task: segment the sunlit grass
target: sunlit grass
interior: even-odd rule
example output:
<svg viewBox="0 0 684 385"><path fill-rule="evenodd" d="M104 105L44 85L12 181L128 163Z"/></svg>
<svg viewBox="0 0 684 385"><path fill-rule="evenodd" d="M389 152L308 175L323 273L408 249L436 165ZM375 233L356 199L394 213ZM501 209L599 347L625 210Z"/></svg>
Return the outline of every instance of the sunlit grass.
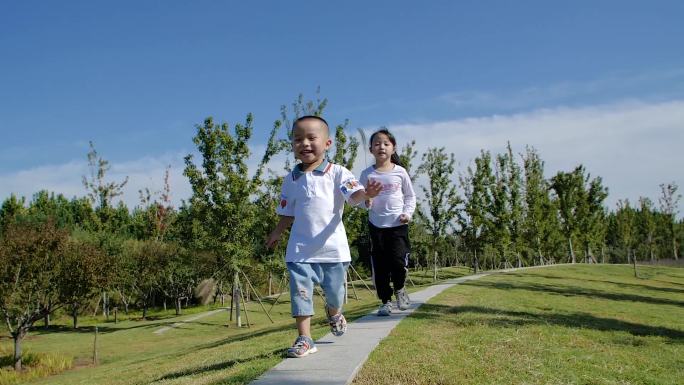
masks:
<svg viewBox="0 0 684 385"><path fill-rule="evenodd" d="M58 354L35 353L31 352L24 352L23 357L23 371L17 372L12 368L13 364L13 351L10 351L4 346L0 348L0 385L11 385L24 383L29 380L36 378L44 377L62 372L72 367L73 363L72 359Z"/></svg>
<svg viewBox="0 0 684 385"><path fill-rule="evenodd" d="M430 301L401 323L370 356L354 383L359 385L378 384L680 384L684 371L684 269L640 267L640 279L635 278L632 270L626 266L575 265L529 270L491 276L453 287Z"/></svg>

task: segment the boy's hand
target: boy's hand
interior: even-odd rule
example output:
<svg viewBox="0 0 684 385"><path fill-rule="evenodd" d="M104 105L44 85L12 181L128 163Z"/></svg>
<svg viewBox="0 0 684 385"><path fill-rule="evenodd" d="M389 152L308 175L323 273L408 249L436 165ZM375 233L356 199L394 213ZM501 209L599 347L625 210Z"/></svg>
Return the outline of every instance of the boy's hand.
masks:
<svg viewBox="0 0 684 385"><path fill-rule="evenodd" d="M410 219L408 215L404 213L401 213L399 217L399 221L403 224L404 224L408 223Z"/></svg>
<svg viewBox="0 0 684 385"><path fill-rule="evenodd" d="M280 233L273 231L266 240L266 244L267 248L271 249L275 247L280 237Z"/></svg>
<svg viewBox="0 0 684 385"><path fill-rule="evenodd" d="M369 181L365 187L365 192L367 197L372 198L377 196L382 190L382 183L379 182L375 180L369 180Z"/></svg>

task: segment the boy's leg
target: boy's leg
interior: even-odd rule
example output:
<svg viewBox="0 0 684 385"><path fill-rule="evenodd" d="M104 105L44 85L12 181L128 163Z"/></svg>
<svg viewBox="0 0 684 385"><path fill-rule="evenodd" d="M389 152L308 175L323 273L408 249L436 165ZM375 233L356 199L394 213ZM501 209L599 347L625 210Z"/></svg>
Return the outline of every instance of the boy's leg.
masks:
<svg viewBox="0 0 684 385"><path fill-rule="evenodd" d="M390 268L386 253L386 247L383 237L384 229L376 227L369 223L370 234L371 238L371 264L373 271L373 276L377 294L382 303L386 303L391 301L392 293L392 289L390 285Z"/></svg>
<svg viewBox="0 0 684 385"><path fill-rule="evenodd" d="M311 316L296 316L295 318L298 331L300 336L304 336L311 337L311 330L310 326Z"/></svg>
<svg viewBox="0 0 684 385"><path fill-rule="evenodd" d="M299 334L310 337L310 317L314 314L313 307L314 284L312 278L314 273L310 265L306 263L294 263L288 262L287 267L290 277L290 286L291 308L292 316L295 318Z"/></svg>
<svg viewBox="0 0 684 385"><path fill-rule="evenodd" d="M287 357L299 358L304 357L317 351L315 344L311 337L310 322L313 311L313 272L309 264L301 263L286 263L290 277L291 310L298 330L298 336L293 345L287 351Z"/></svg>
<svg viewBox="0 0 684 385"><path fill-rule="evenodd" d="M343 263L321 263L314 267L320 269L318 276L320 279L320 284L325 294L326 302L326 310L332 334L339 336L345 333L347 325L346 320L341 312L344 301L345 291L345 279L349 262Z"/></svg>

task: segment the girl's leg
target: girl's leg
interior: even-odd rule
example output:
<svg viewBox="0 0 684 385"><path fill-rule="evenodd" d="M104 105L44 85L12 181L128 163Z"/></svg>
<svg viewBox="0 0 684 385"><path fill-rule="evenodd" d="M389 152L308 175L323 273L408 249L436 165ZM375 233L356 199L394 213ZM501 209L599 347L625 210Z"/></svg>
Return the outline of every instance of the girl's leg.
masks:
<svg viewBox="0 0 684 385"><path fill-rule="evenodd" d="M385 229L378 228L369 223L371 242L371 263L373 271L374 282L377 294L382 303L385 303L391 301L392 295L392 289L390 285L390 266L388 262L386 250L386 245L384 241Z"/></svg>
<svg viewBox="0 0 684 385"><path fill-rule="evenodd" d="M410 245L408 237L408 225L403 225L388 230L386 241L386 245L388 248L388 260L390 267L391 278L394 290L395 293L404 288L407 272L408 262L408 258L410 254Z"/></svg>

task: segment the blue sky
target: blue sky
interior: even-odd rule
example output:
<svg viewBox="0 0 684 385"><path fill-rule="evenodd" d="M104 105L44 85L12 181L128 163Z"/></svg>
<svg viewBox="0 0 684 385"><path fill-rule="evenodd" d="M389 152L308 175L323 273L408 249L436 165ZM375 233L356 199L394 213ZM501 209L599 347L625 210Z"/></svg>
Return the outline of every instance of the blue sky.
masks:
<svg viewBox="0 0 684 385"><path fill-rule="evenodd" d="M137 201L137 188L159 184L164 164L172 164L177 200L187 197L188 189L182 177L182 156L193 150L194 126L208 116L235 124L249 112L256 114L255 156L282 105L290 103L300 93L313 98L318 86L330 103L325 117L336 123L350 118L352 128L361 127L369 131L383 125L396 130L401 142L416 138L419 148L445 144L464 168L481 147L498 152L508 139L519 152L528 144L536 146L547 163L548 175L583 162L593 174L602 176L611 190L611 205L618 198L657 197L658 184L673 180L684 185L680 168L684 158L675 154L684 142L681 132L684 113L684 3L680 1L585 1L563 2L535 1L412 1L280 2L155 1L117 2L89 1L50 2L25 1L0 3L0 134L0 200L14 192L27 197L44 187L70 196L83 194L79 179L84 173L89 140L113 166L112 177L131 176L125 199L131 205Z"/></svg>

